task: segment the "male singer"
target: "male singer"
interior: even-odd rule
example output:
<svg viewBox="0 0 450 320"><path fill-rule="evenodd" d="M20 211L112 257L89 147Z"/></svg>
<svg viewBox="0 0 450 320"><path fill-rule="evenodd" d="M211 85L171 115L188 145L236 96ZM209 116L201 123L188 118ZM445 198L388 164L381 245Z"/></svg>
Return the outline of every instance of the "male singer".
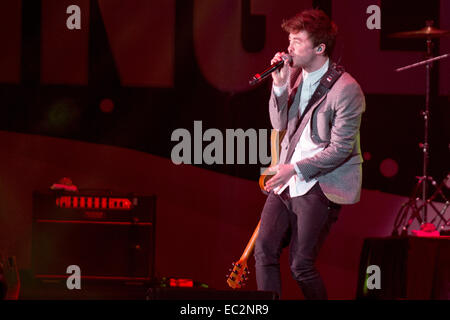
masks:
<svg viewBox="0 0 450 320"><path fill-rule="evenodd" d="M275 169L276 174L265 184L269 194L261 215L261 224L255 247L256 276L258 289L277 292L281 298L281 284L279 260L282 249L289 244L290 264L291 274L298 284L306 299L327 299L327 292L321 277L315 267L315 262L320 248L332 225L337 219L342 204L351 204L359 202L362 178L362 160L360 148L359 133L362 114L365 108L365 98L358 83L347 73L342 71L332 87L313 103L308 105L322 78L329 78L327 71L335 67L330 60L337 33L337 27L322 10L306 10L283 22L282 27L289 35L288 54L291 60L285 63L283 67L272 73L273 86L269 104L270 119L274 130L286 130L286 134L281 144L280 162ZM272 64L279 62L285 52L278 52L272 60Z"/></svg>

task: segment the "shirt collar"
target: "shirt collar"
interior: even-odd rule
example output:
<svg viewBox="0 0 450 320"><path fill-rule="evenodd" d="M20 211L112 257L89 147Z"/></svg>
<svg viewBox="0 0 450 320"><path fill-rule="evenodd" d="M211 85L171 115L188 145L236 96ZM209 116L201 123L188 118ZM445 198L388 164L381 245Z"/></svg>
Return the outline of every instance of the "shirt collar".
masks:
<svg viewBox="0 0 450 320"><path fill-rule="evenodd" d="M304 81L308 81L309 83L313 84L320 80L324 74L325 74L328 69L329 63L329 59L327 59L323 66L317 70L309 73L303 69L302 72L302 76Z"/></svg>

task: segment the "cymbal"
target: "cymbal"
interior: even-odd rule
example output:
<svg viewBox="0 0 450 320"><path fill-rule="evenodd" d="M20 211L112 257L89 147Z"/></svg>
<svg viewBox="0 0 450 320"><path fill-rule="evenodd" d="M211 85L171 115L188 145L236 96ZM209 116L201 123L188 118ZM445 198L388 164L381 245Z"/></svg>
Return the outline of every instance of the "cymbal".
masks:
<svg viewBox="0 0 450 320"><path fill-rule="evenodd" d="M389 37L394 38L437 38L450 35L450 31L438 29L432 26L432 21L427 21L427 26L419 30L413 31L400 32L394 33L389 35Z"/></svg>

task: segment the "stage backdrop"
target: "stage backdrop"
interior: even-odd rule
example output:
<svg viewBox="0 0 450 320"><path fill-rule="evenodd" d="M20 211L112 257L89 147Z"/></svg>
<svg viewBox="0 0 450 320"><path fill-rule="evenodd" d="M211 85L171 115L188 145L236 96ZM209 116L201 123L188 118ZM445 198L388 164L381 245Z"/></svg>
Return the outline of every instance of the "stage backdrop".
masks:
<svg viewBox="0 0 450 320"><path fill-rule="evenodd" d="M331 297L351 297L354 291L354 277L361 241L354 241L353 234L358 231L358 239L373 235L388 235L397 210L414 188L418 176L422 175L423 154L419 144L424 141L424 125L421 113L425 104L425 69L421 67L398 73L395 69L424 59L425 40L389 39L390 33L422 29L427 20L433 20L436 27L450 30L450 2L443 0L431 0L424 2L373 0L320 0L288 1L260 0L132 0L9 0L0 2L0 101L2 140L1 194L1 249L20 256L19 263L27 268L31 221L31 192L37 188L45 188L63 176L71 176L80 187L115 189L130 192L157 193L159 219L157 268L162 275L183 273L209 282L216 287L223 285L216 272L224 276L230 262L237 258L256 224L265 198L255 185L267 154L270 125L267 107L271 83L267 81L255 87L247 85L251 76L267 67L275 52L285 50L288 44L287 36L280 28L281 21L306 8L317 7L327 12L338 25L340 32L333 58L344 66L360 84L366 96L367 104L361 127L361 142L364 159L363 198L360 204L347 208L330 236L329 243L353 246L353 250L325 247L320 261L327 274L341 275L331 290ZM439 184L449 172L450 58L434 63L431 74L430 119L430 163L428 172ZM244 142L246 155L242 165L237 151L228 161L207 163L202 155L212 144L211 132L223 137L224 146L227 130L241 130L256 138L248 137ZM173 137L176 132L188 133L192 139L190 147L191 164L174 165L171 157L179 142ZM433 55L450 53L450 36L434 41ZM195 268L199 263L213 263L214 268ZM258 154L257 161L252 161L249 149ZM195 262L186 255L195 248ZM180 260L175 261L172 252L181 252ZM215 150L225 158L230 152ZM296 288L287 282L285 291ZM352 253L351 257L329 258ZM166 232L170 223L174 233Z"/></svg>

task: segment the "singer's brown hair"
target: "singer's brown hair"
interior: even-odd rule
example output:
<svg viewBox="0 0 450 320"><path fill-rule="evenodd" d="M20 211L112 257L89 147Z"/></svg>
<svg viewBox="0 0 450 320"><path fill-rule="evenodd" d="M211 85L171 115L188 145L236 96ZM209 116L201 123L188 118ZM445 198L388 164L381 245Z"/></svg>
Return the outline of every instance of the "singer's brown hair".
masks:
<svg viewBox="0 0 450 320"><path fill-rule="evenodd" d="M326 46L324 54L329 57L330 57L333 51L335 44L337 33L337 26L322 10L316 9L309 9L301 12L288 20L284 20L281 26L286 32L295 34L303 30L309 33L311 41L315 47L323 43Z"/></svg>

